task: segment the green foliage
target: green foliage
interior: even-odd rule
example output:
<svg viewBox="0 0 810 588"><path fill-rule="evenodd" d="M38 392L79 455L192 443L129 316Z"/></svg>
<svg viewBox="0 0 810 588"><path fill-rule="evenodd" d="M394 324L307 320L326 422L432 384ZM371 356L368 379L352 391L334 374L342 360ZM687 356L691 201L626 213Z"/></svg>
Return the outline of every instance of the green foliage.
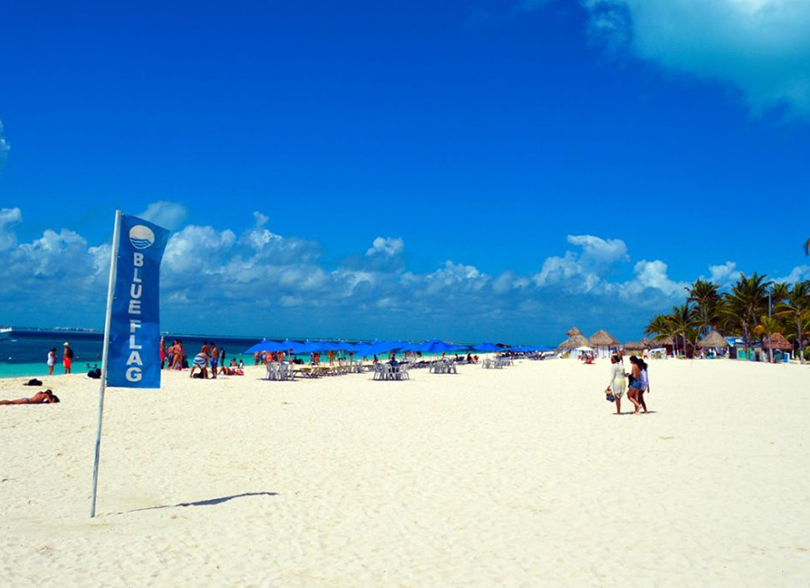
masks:
<svg viewBox="0 0 810 588"><path fill-rule="evenodd" d="M684 304L673 308L672 313L656 315L644 329L645 334L659 338L672 336L687 341L694 345L714 328L726 334L742 335L747 349L754 336L763 339L779 332L793 342L800 356L805 355L803 350L810 339L810 281L800 282L792 286L785 283L773 283L764 275L755 273L750 276L741 275L728 292L721 293L718 285L700 279L687 288L688 298ZM769 292L773 311L769 314Z"/></svg>

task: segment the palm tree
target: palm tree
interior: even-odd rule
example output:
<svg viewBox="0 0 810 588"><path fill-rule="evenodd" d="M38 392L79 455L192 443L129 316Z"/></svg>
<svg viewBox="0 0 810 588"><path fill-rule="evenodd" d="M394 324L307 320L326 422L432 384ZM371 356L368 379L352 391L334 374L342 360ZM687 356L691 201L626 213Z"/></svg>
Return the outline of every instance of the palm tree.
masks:
<svg viewBox="0 0 810 588"><path fill-rule="evenodd" d="M663 314L659 314L652 319L644 329L644 333L649 336L654 336L655 339L661 339L675 335L673 327L668 315ZM673 347L674 345L674 337L673 339Z"/></svg>
<svg viewBox="0 0 810 588"><path fill-rule="evenodd" d="M673 307L673 311L668 318L674 332L682 336L684 356L687 356L687 349L688 333L695 324L695 316L691 307L687 303L680 306Z"/></svg>
<svg viewBox="0 0 810 588"><path fill-rule="evenodd" d="M755 327L754 332L760 335L767 335L768 340L769 358L769 362L773 364L773 351L771 347L771 336L780 330L780 325L778 320L767 315L762 315L760 318L760 323Z"/></svg>
<svg viewBox="0 0 810 588"><path fill-rule="evenodd" d="M685 289L689 292L688 302L694 303L695 316L700 320L700 334L705 335L709 333L714 322L716 321L722 296L718 292L719 286L707 281L698 279L695 283Z"/></svg>
<svg viewBox="0 0 810 588"><path fill-rule="evenodd" d="M795 321L796 334L798 341L798 351L801 363L804 363L803 344L803 335L806 325L807 316L810 312L810 281L796 283L790 290L788 294L785 298L776 308L776 315Z"/></svg>
<svg viewBox="0 0 810 588"><path fill-rule="evenodd" d="M725 298L726 304L723 311L729 319L740 326L743 334L744 347L747 358L751 331L759 322L761 311L766 308L768 288L771 284L764 275L760 275L755 272L750 278L741 273L739 278Z"/></svg>

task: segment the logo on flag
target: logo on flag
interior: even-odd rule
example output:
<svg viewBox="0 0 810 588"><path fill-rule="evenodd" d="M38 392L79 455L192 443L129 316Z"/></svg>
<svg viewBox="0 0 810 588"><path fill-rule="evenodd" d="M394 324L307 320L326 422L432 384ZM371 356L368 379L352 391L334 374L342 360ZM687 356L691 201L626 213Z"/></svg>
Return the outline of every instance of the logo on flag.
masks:
<svg viewBox="0 0 810 588"><path fill-rule="evenodd" d="M148 248L154 243L155 239L154 232L148 227L144 225L136 225L129 230L129 238L132 245L134 248L141 250Z"/></svg>

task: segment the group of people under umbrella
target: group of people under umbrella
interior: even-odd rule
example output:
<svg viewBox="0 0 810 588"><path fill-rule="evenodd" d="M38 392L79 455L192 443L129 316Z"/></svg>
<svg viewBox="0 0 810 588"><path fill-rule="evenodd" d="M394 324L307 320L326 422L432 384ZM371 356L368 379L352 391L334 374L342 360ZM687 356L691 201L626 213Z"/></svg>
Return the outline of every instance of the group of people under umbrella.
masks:
<svg viewBox="0 0 810 588"><path fill-rule="evenodd" d="M363 371L363 361L356 362L355 358L371 358L373 367L380 363L379 356L387 357L389 363L398 364L397 354L401 353L414 364L425 355L440 356L442 360L448 361L445 357L447 353L466 354L466 358L458 357L457 361L475 362L479 358L471 356L473 352L511 354L525 354L551 351L552 348L541 346L510 346L486 342L476 345L460 345L436 339L419 343L413 343L405 341L388 341L378 340L370 343L327 340L313 341L300 341L287 339L282 341L264 339L244 352L254 355L256 365L263 363L267 365L292 361L302 365L320 366L321 354L327 355L329 359L329 366L344 371ZM321 373L316 371L302 367L300 371L305 375ZM277 372L277 367L268 368L268 377ZM294 356L309 356L308 362ZM448 369L438 373L449 373ZM289 370L283 369L283 374Z"/></svg>

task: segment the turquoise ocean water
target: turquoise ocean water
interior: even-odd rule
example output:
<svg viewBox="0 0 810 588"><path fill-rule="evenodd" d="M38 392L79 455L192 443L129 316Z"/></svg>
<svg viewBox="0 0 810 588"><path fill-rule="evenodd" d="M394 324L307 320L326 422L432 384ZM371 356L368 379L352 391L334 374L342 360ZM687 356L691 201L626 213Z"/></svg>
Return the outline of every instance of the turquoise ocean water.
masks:
<svg viewBox="0 0 810 588"><path fill-rule="evenodd" d="M54 370L54 375L63 374L62 359L63 342L69 342L74 352L73 373L85 373L95 366L100 367L103 343L103 334L89 331L15 329L7 339L0 339L0 378L44 376L48 374L47 355L51 348L56 348L57 360ZM226 348L228 362L230 358L242 359L247 364L252 364L253 360L252 356L241 354L244 350L258 342L261 338L242 338L195 335L184 335L166 334L168 340L181 339L188 353L192 355L197 352L205 341L213 341L221 348Z"/></svg>

